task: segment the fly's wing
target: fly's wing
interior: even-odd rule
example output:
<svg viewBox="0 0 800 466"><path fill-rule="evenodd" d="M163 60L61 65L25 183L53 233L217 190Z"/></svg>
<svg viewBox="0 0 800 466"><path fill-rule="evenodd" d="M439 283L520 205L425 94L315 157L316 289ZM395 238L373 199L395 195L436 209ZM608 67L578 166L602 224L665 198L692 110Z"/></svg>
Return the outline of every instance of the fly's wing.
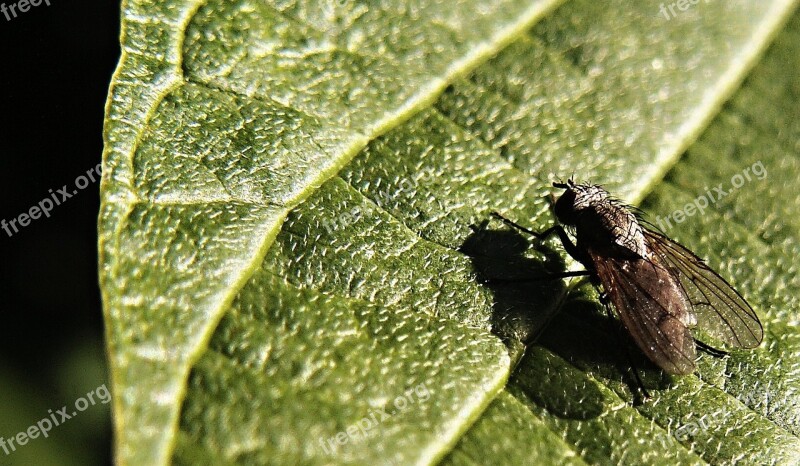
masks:
<svg viewBox="0 0 800 466"><path fill-rule="evenodd" d="M606 293L625 327L639 348L658 366L669 373L682 375L692 373L695 368L695 342L686 324L692 320L688 299L668 268L658 263L639 258L635 259L617 259L600 257L590 251L596 271Z"/></svg>
<svg viewBox="0 0 800 466"><path fill-rule="evenodd" d="M696 316L698 327L703 329L710 335L730 345L743 348L753 348L759 345L763 338L762 326L755 312L741 295L725 280L721 277L692 252L678 243L658 233L645 229L645 234L650 250L672 269L692 305L693 311Z"/></svg>

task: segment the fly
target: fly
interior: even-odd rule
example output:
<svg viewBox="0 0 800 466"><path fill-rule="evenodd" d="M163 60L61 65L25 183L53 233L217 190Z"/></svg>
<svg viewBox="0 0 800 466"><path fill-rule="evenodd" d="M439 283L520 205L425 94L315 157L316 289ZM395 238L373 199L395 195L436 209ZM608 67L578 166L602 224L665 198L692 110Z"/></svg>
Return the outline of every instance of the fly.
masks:
<svg viewBox="0 0 800 466"><path fill-rule="evenodd" d="M602 287L601 300L610 314L611 303L624 327L641 351L655 364L668 373L679 375L691 374L695 369L696 345L712 352L719 351L694 339L690 329L697 327L730 346L742 348L756 348L763 339L763 327L752 307L731 285L690 250L665 236L643 226L628 206L613 198L602 186L576 183L571 179L564 183L553 183L554 187L566 190L554 203L554 213L559 223L540 233L525 228L495 212L494 216L509 225L542 240L556 233L567 252L585 267L585 271L564 273L558 276L586 275L594 285ZM563 226L570 228L574 233L574 244Z"/></svg>

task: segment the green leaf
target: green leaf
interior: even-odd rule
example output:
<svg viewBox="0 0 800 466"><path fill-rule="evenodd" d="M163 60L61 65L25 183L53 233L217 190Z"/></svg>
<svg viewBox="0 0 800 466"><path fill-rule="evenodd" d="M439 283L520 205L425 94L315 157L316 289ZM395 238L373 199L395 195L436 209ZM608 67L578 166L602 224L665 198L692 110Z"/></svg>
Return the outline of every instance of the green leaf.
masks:
<svg viewBox="0 0 800 466"><path fill-rule="evenodd" d="M634 407L616 354L597 355L615 343L605 331L594 299L583 289L553 283L505 294L476 283L475 267L509 271L509 264L464 254L465 246L519 256L514 267L565 267L562 255L526 250L526 244L501 232L488 244L470 229L496 208L536 228L551 222L545 199L548 177L572 174L602 182L629 201L638 201L658 185L652 208L667 213L695 197L698 180L713 179L714 171L695 167L669 175L677 187L657 184L734 89L790 13L795 2L702 2L668 20L659 14L659 2L597 2L571 1L523 33L556 2L443 3L425 6L241 2L127 2L123 8L123 57L112 86L108 110L100 234L101 272L113 385L118 462L127 464L204 463L434 463L449 452L446 463L483 463L489 450L494 461L518 464L546 458L575 462L714 462L756 458L749 449L773 441L766 457L787 461L797 451L794 361L797 346L787 327L797 313L769 311L767 323L769 349L739 353L724 361L701 361L699 375L677 379L645 407ZM768 233L790 252L794 235L777 217L756 236L722 213L719 220L739 234L711 235L711 224L697 225L697 241L677 236L706 255L763 310L776 292L793 287L793 270L784 258L782 274L732 261L753 256ZM522 350L519 341L533 339L562 307L536 347L530 347L505 391L503 387ZM768 95L781 110L764 112L791 126L785 94ZM682 434L704 414L720 422L686 439ZM722 179L730 173L710 162L719 152L697 149ZM742 215L756 222L764 203L756 200ZM743 440L724 437L750 430L756 434ZM747 395L755 385L770 403ZM762 281L744 282L750 271ZM771 293L755 283L773 284Z"/></svg>
<svg viewBox="0 0 800 466"><path fill-rule="evenodd" d="M231 314L233 298L254 275L288 212L336 172L370 140L429 103L453 77L500 49L556 3L552 1L503 1L488 5L475 1L369 6L356 3L132 1L123 4L122 59L112 84L107 115L103 199L99 223L101 283L106 314L119 463L165 464L174 446L190 368L208 351L208 342L222 316ZM464 378L462 405L452 407L464 420L475 416L504 378L504 372L478 371ZM467 361L492 350L485 367L508 366L500 343L486 336L461 343L461 332L447 348L477 347ZM436 428L453 436L467 425L445 418ZM441 450L438 438L422 458ZM347 335L361 327L351 323Z"/></svg>
<svg viewBox="0 0 800 466"><path fill-rule="evenodd" d="M703 354L697 376L673 378L649 403L635 407L628 404L630 383L621 383L620 371L597 351L608 351L614 359L625 361L612 332L595 317L602 311L577 291L537 345L524 358L506 391L531 411L517 416L516 423L542 422L571 446L560 453L575 452L590 463L667 464L797 464L800 459L800 403L796 395L800 386L797 360L800 350L797 330L799 281L794 261L799 251L797 214L800 202L795 186L800 164L792 153L798 151L800 82L796 74L786 72L800 65L800 16L796 15L743 86L655 190L645 198L643 208L651 221L704 257L739 289L757 310L766 329L765 341L757 351L736 351L720 361ZM480 457L463 456L477 447L509 435L508 413L499 414L500 396L472 430L466 434L444 464L481 464ZM504 464L522 464L540 448L539 436L530 435L537 440L524 439L494 447L493 457L505 458ZM674 212L691 212L686 205L704 205L704 197L710 207L676 222ZM714 187L720 187L728 194L720 198Z"/></svg>

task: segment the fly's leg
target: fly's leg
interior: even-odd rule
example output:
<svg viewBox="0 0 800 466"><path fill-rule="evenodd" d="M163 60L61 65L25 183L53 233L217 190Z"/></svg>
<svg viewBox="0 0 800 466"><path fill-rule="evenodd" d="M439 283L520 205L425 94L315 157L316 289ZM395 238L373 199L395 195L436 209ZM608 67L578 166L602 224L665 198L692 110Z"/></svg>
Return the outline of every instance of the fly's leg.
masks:
<svg viewBox="0 0 800 466"><path fill-rule="evenodd" d="M728 352L713 347L695 338L695 343L697 348L704 351L712 356L720 358L728 355Z"/></svg>
<svg viewBox="0 0 800 466"><path fill-rule="evenodd" d="M568 271L549 274L537 277L531 277L507 279L484 279L479 282L483 284L498 284L521 283L527 283L539 281L561 279L570 277L585 276L591 275L591 272L585 270L581 271Z"/></svg>
<svg viewBox="0 0 800 466"><path fill-rule="evenodd" d="M546 239L553 234L557 234L562 245L569 255L585 266L590 263L589 259L586 254L579 249L572 241L561 225L555 225L541 232L535 232L507 218L495 211L491 213L492 216L509 226L532 236L541 241Z"/></svg>
<svg viewBox="0 0 800 466"><path fill-rule="evenodd" d="M521 231L535 237L540 240L544 239L550 235L556 227L552 227L544 232L539 233L531 230L505 217L496 211L492 211L491 215L502 222L511 227Z"/></svg>
<svg viewBox="0 0 800 466"><path fill-rule="evenodd" d="M486 279L478 279L480 283L489 285L496 284L529 283L533 282L560 279L572 277L585 276L591 275L590 271L584 270L582 271L565 271L545 274L540 276L508 279L498 279L494 278ZM495 212L492 213L495 217L501 219L504 223L539 239L543 239L552 234L556 228L551 228L547 232L540 234L532 231L506 218ZM479 225L469 227L476 233L484 231L489 221L485 220Z"/></svg>

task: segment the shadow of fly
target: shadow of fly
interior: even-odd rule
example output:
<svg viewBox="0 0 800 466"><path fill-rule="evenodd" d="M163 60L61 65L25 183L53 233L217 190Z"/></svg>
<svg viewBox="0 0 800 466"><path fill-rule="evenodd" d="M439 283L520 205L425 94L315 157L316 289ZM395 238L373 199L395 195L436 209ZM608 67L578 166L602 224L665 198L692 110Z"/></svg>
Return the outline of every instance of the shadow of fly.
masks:
<svg viewBox="0 0 800 466"><path fill-rule="evenodd" d="M613 198L601 186L576 183L571 179L565 183L553 183L554 187L566 190L554 203L554 213L559 223L543 232L535 232L516 223L494 211L493 216L510 226L542 240L556 233L567 252L585 267L585 271L568 271L547 278L588 276L593 285L600 290L600 299L611 318L611 304L626 330L643 353L656 365L670 374L685 375L695 371L696 346L712 354L720 356L726 353L696 340L689 329L699 327L711 336L733 347L754 348L762 342L763 330L756 314L744 298L724 279L687 248L659 233L643 226L630 207ZM634 368L635 376L644 396L649 396ZM572 241L563 226L571 230L576 241Z"/></svg>

